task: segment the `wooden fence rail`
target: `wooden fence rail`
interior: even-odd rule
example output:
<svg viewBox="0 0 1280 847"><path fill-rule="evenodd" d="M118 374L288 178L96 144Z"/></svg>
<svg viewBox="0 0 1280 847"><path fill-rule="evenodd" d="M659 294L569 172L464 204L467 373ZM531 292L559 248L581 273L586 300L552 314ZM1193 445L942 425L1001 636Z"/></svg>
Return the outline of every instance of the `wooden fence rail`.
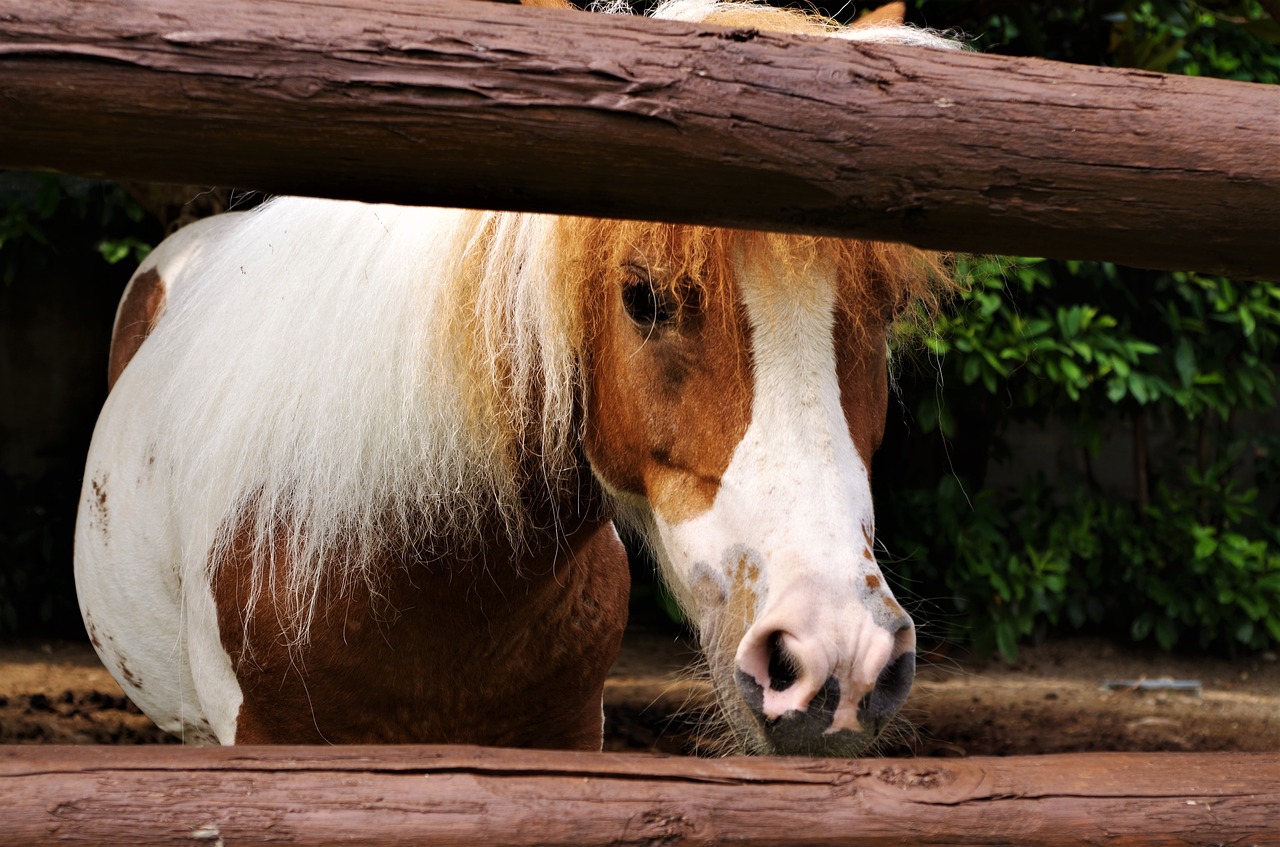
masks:
<svg viewBox="0 0 1280 847"><path fill-rule="evenodd" d="M1134 265L1280 277L1280 87L904 47L872 46L674 22L439 0L0 0L0 166L376 200L623 216L881 238L936 248L1113 260Z"/></svg>
<svg viewBox="0 0 1280 847"><path fill-rule="evenodd" d="M102 845L348 844L379 845L773 845L1021 845L1280 845L1280 754L1083 754L1002 759L866 760L727 759L715 761L644 756L432 747L191 748L171 747L0 747L0 847L79 843Z"/></svg>

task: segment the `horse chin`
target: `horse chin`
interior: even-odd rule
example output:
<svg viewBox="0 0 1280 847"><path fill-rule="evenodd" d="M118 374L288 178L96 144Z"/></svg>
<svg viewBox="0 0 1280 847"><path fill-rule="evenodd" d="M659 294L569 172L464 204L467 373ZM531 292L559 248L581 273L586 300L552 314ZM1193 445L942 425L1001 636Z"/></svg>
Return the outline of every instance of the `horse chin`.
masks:
<svg viewBox="0 0 1280 847"><path fill-rule="evenodd" d="M757 755L841 758L857 758L867 754L871 751L878 736L854 732L850 730L842 730L815 738L800 733L790 738L785 730L760 739Z"/></svg>
<svg viewBox="0 0 1280 847"><path fill-rule="evenodd" d="M763 692L757 683L739 672L734 682L734 691L746 693L731 704L724 704L733 731L743 742L742 746L749 753L761 755L852 758L863 755L872 749L883 728L883 723L865 726L858 730L846 729L831 731L832 715L840 699L838 685L831 681L812 700L807 709L788 712L775 719L763 718L762 711Z"/></svg>

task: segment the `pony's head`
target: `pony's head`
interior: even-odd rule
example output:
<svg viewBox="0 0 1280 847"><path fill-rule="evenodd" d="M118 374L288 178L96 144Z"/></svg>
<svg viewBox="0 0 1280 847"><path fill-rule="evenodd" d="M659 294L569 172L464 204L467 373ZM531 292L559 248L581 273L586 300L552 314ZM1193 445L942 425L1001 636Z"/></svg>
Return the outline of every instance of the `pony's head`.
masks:
<svg viewBox="0 0 1280 847"><path fill-rule="evenodd" d="M866 748L906 699L915 671L915 632L912 620L895 599L876 561L869 466L883 433L887 399L886 354L891 325L904 308L930 298L941 273L935 259L905 246L648 224L578 221L575 242L585 245L579 273L597 294L588 342L585 453L596 476L656 549L669 586L698 629L719 698L735 736L752 752L855 755ZM670 0L658 7L657 16L863 40L952 45L874 13L864 25L844 28L793 11L711 0Z"/></svg>
<svg viewBox="0 0 1280 847"><path fill-rule="evenodd" d="M756 752L853 755L865 748L905 700L913 678L915 637L912 620L895 600L875 560L873 515L868 468L882 435L887 403L886 351L891 324L903 308L929 295L940 273L933 259L907 246L628 222L573 221L580 274L594 294L588 313L584 449L593 472L629 520L647 532L671 588L698 629L718 694L737 736Z"/></svg>

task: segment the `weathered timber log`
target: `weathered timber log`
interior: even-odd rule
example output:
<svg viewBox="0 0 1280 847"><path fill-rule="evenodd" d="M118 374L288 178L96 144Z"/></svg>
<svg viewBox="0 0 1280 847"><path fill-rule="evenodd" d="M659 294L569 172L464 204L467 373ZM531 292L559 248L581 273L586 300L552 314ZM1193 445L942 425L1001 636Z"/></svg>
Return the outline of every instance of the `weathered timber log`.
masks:
<svg viewBox="0 0 1280 847"><path fill-rule="evenodd" d="M891 239L936 248L1112 260L1140 266L1218 271L1241 276L1280 276L1280 87L892 46L871 46L674 22L438 0L0 0L0 165L153 181L213 184L371 200L623 216Z"/></svg>
<svg viewBox="0 0 1280 847"><path fill-rule="evenodd" d="M1142 845L1280 845L1280 754L1088 754L999 759L887 760L688 759L443 747L294 747L248 748L0 747L0 845L41 845L73 842L109 845L281 843L315 845L358 842L365 845L601 845L634 844L855 845Z"/></svg>

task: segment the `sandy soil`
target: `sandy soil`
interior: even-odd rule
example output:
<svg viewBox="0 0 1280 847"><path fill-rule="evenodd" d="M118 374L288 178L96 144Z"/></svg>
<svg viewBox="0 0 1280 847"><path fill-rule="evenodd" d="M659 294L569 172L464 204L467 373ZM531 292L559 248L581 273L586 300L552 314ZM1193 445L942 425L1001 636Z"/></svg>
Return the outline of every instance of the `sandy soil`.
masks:
<svg viewBox="0 0 1280 847"><path fill-rule="evenodd" d="M1025 650L1015 666L958 656L922 665L916 688L904 711L904 720L890 733L881 752L887 755L957 756L986 754L1001 755L1081 751L1280 751L1280 664L1273 653L1228 662L1171 657L1090 640L1069 640ZM171 742L129 703L86 643L0 644L0 743L158 743ZM708 689L686 667L693 650L675 635L637 629L630 634L607 688L608 749L686 753L716 749L705 732ZM1146 691L1134 686L1106 690L1099 684L1106 680L1153 681L1166 679L1195 680L1200 686L1197 692Z"/></svg>
<svg viewBox="0 0 1280 847"><path fill-rule="evenodd" d="M881 754L928 756L1002 755L1095 751L1280 751L1280 664L1273 653L1232 661L1170 656L1089 639L1073 639L1025 649L1015 665L963 656L922 660L914 690L898 725L887 732ZM606 742L615 749L633 749L637 743L673 753L710 745L698 730L708 691L683 668L692 650L668 636L632 631L607 689L611 723L621 729ZM1155 682L1169 679L1197 681L1199 692L1147 691L1136 685L1103 689L1103 681Z"/></svg>

